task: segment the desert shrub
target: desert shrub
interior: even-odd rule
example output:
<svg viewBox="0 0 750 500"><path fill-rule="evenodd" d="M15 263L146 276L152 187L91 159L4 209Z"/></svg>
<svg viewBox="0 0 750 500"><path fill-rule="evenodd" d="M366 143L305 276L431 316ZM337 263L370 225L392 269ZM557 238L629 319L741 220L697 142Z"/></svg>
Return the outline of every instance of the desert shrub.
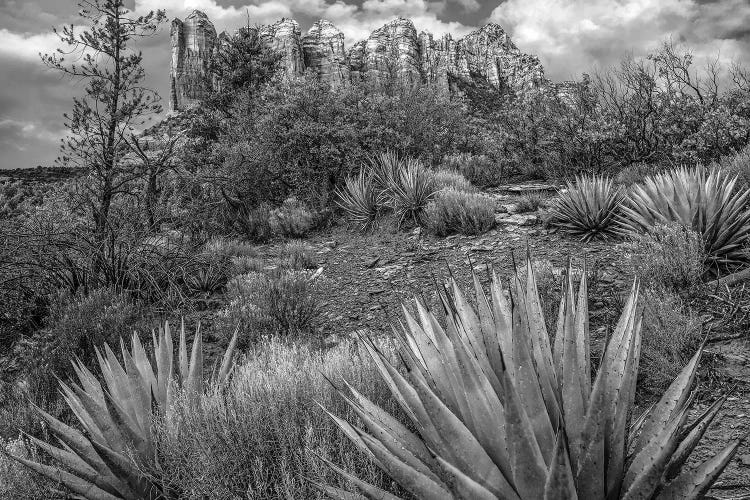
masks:
<svg viewBox="0 0 750 500"><path fill-rule="evenodd" d="M280 236L298 238L305 236L309 231L315 227L316 221L316 215L301 202L294 198L287 198L280 207L271 211L269 217L269 224L273 233Z"/></svg>
<svg viewBox="0 0 750 500"><path fill-rule="evenodd" d="M267 274L259 273L251 273L234 277L229 281L227 293L229 300L227 308L221 312L219 320L230 331L239 324L241 345L246 346L265 335L298 336L311 333L314 322L321 312L319 302L315 292L315 283L310 281L310 274L302 271L278 271Z"/></svg>
<svg viewBox="0 0 750 500"><path fill-rule="evenodd" d="M444 236L457 233L472 235L484 233L492 228L495 224L494 209L494 202L489 198L481 194L458 191L451 189L447 189L439 192L435 198L427 207L425 219L425 226L428 231L438 236Z"/></svg>
<svg viewBox="0 0 750 500"><path fill-rule="evenodd" d="M203 245L201 253L207 255L221 255L229 257L239 256L242 257L247 256L256 257L258 254L257 248L251 244L237 239L217 237L213 237Z"/></svg>
<svg viewBox="0 0 750 500"><path fill-rule="evenodd" d="M278 259L280 267L284 269L295 270L311 269L317 266L314 255L313 248L308 244L299 240L294 240L286 243L280 248Z"/></svg>
<svg viewBox="0 0 750 500"><path fill-rule="evenodd" d="M381 209L382 202L380 192L376 186L372 174L363 168L357 175L349 177L345 180L344 188L337 191L337 203L344 212L349 223L355 225L360 231L366 231L374 228L377 224Z"/></svg>
<svg viewBox="0 0 750 500"><path fill-rule="evenodd" d="M609 238L617 235L618 226L617 224L623 200L623 195L620 189L614 186L612 180L606 177L593 176L589 177L578 176L575 185L569 182L566 191L561 193L553 203L549 221L550 224L578 237L583 241L589 241L596 238Z"/></svg>
<svg viewBox="0 0 750 500"><path fill-rule="evenodd" d="M705 254L702 241L699 234L677 223L658 224L648 233L641 235L634 235L631 240L622 245L627 263L634 273L645 285L661 287L677 292L693 286L701 282L704 271Z"/></svg>
<svg viewBox="0 0 750 500"><path fill-rule="evenodd" d="M522 213L527 212L534 212L545 206L548 197L544 194L538 191L527 193L521 196L517 202L518 211Z"/></svg>
<svg viewBox="0 0 750 500"><path fill-rule="evenodd" d="M648 288L644 293L642 361L639 376L639 387L648 392L661 393L665 390L691 358L703 339L701 319L690 312L679 296L660 288Z"/></svg>
<svg viewBox="0 0 750 500"><path fill-rule="evenodd" d="M473 155L465 153L447 155L443 160L442 165L444 169L456 171L460 173L475 186L482 188L497 186L505 182L507 174L501 163L493 160L485 155Z"/></svg>
<svg viewBox="0 0 750 500"><path fill-rule="evenodd" d="M747 262L748 254L745 247L750 237L750 212L745 208L750 195L748 190L734 191L738 178L729 176L721 170L708 171L701 166L690 169L679 168L649 177L644 183L633 187L623 208L623 231L630 234L649 232L657 225L676 222L699 233L704 243L707 261L710 267L727 267Z"/></svg>
<svg viewBox="0 0 750 500"><path fill-rule="evenodd" d="M263 242L269 239L273 234L273 229L270 222L271 212L270 204L262 203L256 207L249 209L240 211L237 217L238 223L246 237L251 241Z"/></svg>
<svg viewBox="0 0 750 500"><path fill-rule="evenodd" d="M95 359L95 349L107 343L116 346L121 338L128 338L134 330L140 328L142 319L140 308L127 296L108 289L98 289L86 294L82 293L72 294L61 292L51 297L49 316L45 319L45 327L30 338L19 341L16 349L29 386L37 385L41 386L36 388L30 387L29 391L46 390L51 392L55 376L65 379L72 373L71 362L78 357L86 366L93 366Z"/></svg>
<svg viewBox="0 0 750 500"><path fill-rule="evenodd" d="M397 175L388 180L388 187L385 194L392 208L399 227L409 224L420 225L424 222L425 210L429 202L434 198L436 191L432 175L420 162L411 158L406 158L402 163Z"/></svg>
<svg viewBox="0 0 750 500"><path fill-rule="evenodd" d="M398 415L400 411L367 355L353 343L345 342L325 351L317 351L303 344L287 343L274 339L258 344L236 368L233 380L227 389L208 393L193 405L179 398L172 414L170 425L157 427L160 453L159 460L167 483L174 485L185 499L219 498L292 498L321 499L326 497L314 488L310 481L341 486L340 480L320 461L319 456L358 472L361 476L385 489L390 489L391 483L377 468L373 461L348 442L316 402L347 418L356 419L326 379L338 384L345 380L376 404ZM378 344L386 355L392 352L392 346L384 342Z"/></svg>
<svg viewBox="0 0 750 500"><path fill-rule="evenodd" d="M58 485L32 471L25 466L7 456L9 454L36 461L40 460L40 454L35 446L20 438L9 440L0 439L0 498L8 499L39 500L47 500L52 498L53 491Z"/></svg>
<svg viewBox="0 0 750 500"><path fill-rule="evenodd" d="M627 166L620 170L620 171L615 178L617 184L625 186L631 186L643 182L647 177L656 173L657 169L655 166L647 163L639 162Z"/></svg>
<svg viewBox="0 0 750 500"><path fill-rule="evenodd" d="M458 191L473 192L478 191L464 175L456 171L440 169L433 172L433 181L436 189L441 190L450 188Z"/></svg>
<svg viewBox="0 0 750 500"><path fill-rule="evenodd" d="M236 256L231 258L231 262L229 272L230 278L236 276L253 272L259 272L266 266L262 258L251 256Z"/></svg>
<svg viewBox="0 0 750 500"><path fill-rule="evenodd" d="M732 177L736 176L738 178L740 186L745 189L750 189L750 145L749 145L739 151L730 155L723 156L718 163L719 168L720 168L726 172L728 176Z"/></svg>

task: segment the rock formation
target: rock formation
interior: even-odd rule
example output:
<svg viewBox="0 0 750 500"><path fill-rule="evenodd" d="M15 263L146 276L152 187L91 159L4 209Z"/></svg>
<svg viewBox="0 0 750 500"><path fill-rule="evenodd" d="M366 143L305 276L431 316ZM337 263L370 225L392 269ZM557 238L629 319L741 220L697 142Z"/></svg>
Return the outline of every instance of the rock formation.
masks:
<svg viewBox="0 0 750 500"><path fill-rule="evenodd" d="M209 67L217 41L217 36L215 28L204 13L199 11L194 11L183 21L174 18L171 25L171 43L172 57L170 71L170 108L174 110L189 108L201 100L210 87L206 82L209 77Z"/></svg>
<svg viewBox="0 0 750 500"><path fill-rule="evenodd" d="M316 21L302 40L305 67L317 75L320 80L335 86L341 85L350 80L350 70L344 44L344 34L330 22L325 20Z"/></svg>
<svg viewBox="0 0 750 500"><path fill-rule="evenodd" d="M280 66L284 73L290 77L299 76L305 73L305 63L301 40L301 33L299 25L296 21L284 18L279 21L271 25L261 27L259 33L261 38L267 46L271 48L281 55Z"/></svg>
<svg viewBox="0 0 750 500"><path fill-rule="evenodd" d="M367 39L355 43L347 53L344 46L344 34L328 21L317 21L303 37L298 22L286 18L272 25L260 27L259 33L263 42L281 55L280 66L287 77L298 77L308 71L334 87L352 81L367 81L377 85L396 83L403 85L433 84L446 93L451 91L451 81L458 79L471 83L481 79L499 90L517 93L540 87L557 88L544 78L544 70L538 58L521 52L498 24L489 24L456 41L448 34L436 39L426 31L419 34L410 19L399 18L374 31ZM183 22L176 18L172 23L171 109L185 109L201 99L206 89L197 83L205 81L212 54L216 54L226 39L224 33L217 38L214 27L203 13L195 11Z"/></svg>

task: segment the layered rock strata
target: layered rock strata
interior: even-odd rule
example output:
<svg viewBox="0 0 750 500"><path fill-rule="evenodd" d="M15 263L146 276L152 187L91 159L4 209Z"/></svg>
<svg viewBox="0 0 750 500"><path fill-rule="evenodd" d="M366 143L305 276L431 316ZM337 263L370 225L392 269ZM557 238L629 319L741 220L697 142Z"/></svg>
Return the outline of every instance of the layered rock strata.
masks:
<svg viewBox="0 0 750 500"><path fill-rule="evenodd" d="M285 18L275 24L258 28L261 39L281 56L280 66L287 77L299 77L308 71L333 87L354 81L367 81L377 85L397 84L401 85L434 84L443 92L450 92L452 78L471 82L481 79L500 90L517 93L551 85L544 77L544 70L538 58L521 52L498 24L489 24L456 41L449 34L438 38L427 32L418 33L410 19L399 18L372 32L368 38L354 44L349 51L345 50L343 33L327 20L317 21L303 37L298 22ZM188 108L205 96L206 88L195 82L205 82L210 62L227 38L223 33L217 38L214 27L203 12L195 11L183 22L176 18L172 23L171 108L175 110Z"/></svg>

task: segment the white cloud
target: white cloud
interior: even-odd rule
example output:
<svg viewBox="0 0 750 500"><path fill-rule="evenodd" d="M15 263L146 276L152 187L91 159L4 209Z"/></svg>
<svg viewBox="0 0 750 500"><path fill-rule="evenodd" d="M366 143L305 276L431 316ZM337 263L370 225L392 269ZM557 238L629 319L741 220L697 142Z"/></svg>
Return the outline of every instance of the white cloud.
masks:
<svg viewBox="0 0 750 500"><path fill-rule="evenodd" d="M51 32L38 34L24 33L19 33L3 28L0 31L0 56L5 57L36 62L40 62L40 58L39 53L53 53L60 45L60 41L57 35Z"/></svg>
<svg viewBox="0 0 750 500"><path fill-rule="evenodd" d="M698 0L540 0L507 0L494 10L490 19L500 24L511 33L515 42L522 50L539 55L552 78L568 78L589 70L594 66L612 65L628 52L640 57L657 47L660 42L670 36L693 47L699 57L720 53L725 61L741 56L743 43L736 40L736 34L747 27L750 22L750 4L745 0L724 0L713 2L703 2Z"/></svg>

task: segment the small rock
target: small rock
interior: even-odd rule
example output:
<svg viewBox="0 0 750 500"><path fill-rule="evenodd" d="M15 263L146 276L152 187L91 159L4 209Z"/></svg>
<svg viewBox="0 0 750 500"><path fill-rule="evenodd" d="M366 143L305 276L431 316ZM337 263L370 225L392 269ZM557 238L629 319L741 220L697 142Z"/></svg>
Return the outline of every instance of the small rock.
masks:
<svg viewBox="0 0 750 500"><path fill-rule="evenodd" d="M742 465L750 467L750 454L739 455L739 459Z"/></svg>

